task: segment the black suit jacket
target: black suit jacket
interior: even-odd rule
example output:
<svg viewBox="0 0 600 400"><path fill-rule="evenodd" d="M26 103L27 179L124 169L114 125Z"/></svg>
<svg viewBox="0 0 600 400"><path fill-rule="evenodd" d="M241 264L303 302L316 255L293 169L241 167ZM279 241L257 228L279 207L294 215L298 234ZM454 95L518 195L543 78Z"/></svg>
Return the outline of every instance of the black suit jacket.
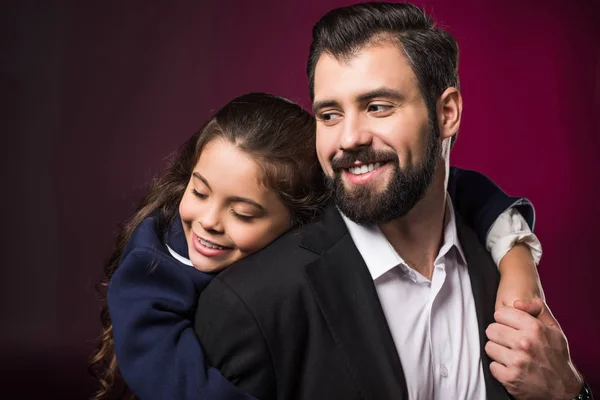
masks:
<svg viewBox="0 0 600 400"><path fill-rule="evenodd" d="M262 251L235 264L222 273L201 293L196 316L195 329L210 364L219 368L226 378L243 390L261 399L409 399L401 364L370 274L335 207L330 206L318 221L283 236ZM509 398L504 389L490 374L488 358L484 350L486 327L493 322L494 305L499 276L495 265L475 234L457 215L457 228L460 242L466 255L475 303L480 335L479 343L472 344L480 348L488 399Z"/></svg>

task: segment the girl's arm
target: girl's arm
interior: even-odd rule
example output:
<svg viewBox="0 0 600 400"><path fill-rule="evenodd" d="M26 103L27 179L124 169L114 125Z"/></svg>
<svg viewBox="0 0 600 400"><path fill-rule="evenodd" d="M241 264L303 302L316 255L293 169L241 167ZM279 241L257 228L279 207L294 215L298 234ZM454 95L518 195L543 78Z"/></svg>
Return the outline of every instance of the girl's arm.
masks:
<svg viewBox="0 0 600 400"><path fill-rule="evenodd" d="M525 300L544 296L536 266L541 258L541 244L532 232L535 221L534 207L528 199L509 196L486 176L477 172L451 167L448 188L453 204L458 212L477 233L482 244L484 244L499 268L501 278L497 296L496 307L513 305L514 301L520 299Z"/></svg>
<svg viewBox="0 0 600 400"><path fill-rule="evenodd" d="M496 309L505 306L513 306L514 300L530 300L536 297L545 298L539 277L537 267L542 254L541 245L537 238L531 231L522 217L514 208L500 215L494 223L487 237L487 248L491 253L494 260L498 266L501 275L501 279L496 300Z"/></svg>
<svg viewBox="0 0 600 400"><path fill-rule="evenodd" d="M193 329L193 321L199 292L209 281L211 277L178 263L167 254L146 247L135 248L126 255L109 283L108 302L114 336L115 350L120 371L129 388L141 399L196 399L252 400L252 397L243 393L221 375L218 370L206 365L202 349Z"/></svg>

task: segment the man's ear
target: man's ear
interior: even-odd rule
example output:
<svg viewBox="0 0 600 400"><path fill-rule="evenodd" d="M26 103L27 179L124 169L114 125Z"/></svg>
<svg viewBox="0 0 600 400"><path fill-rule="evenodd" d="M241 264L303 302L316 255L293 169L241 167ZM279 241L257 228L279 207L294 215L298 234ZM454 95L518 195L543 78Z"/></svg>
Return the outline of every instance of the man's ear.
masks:
<svg viewBox="0 0 600 400"><path fill-rule="evenodd" d="M453 87L449 87L443 92L438 101L437 106L437 114L441 138L443 140L452 137L458 131L461 119L462 111L462 97L458 89Z"/></svg>

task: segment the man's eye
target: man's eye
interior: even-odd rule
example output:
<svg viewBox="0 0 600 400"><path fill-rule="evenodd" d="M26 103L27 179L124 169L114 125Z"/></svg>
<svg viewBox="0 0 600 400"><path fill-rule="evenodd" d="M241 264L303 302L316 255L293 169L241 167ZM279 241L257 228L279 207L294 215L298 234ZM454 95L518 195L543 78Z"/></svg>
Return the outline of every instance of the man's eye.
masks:
<svg viewBox="0 0 600 400"><path fill-rule="evenodd" d="M325 112L327 113L322 113L318 118L325 122L331 122L336 120L340 118L342 116L338 113L332 112Z"/></svg>
<svg viewBox="0 0 600 400"><path fill-rule="evenodd" d="M390 110L392 107L388 105L380 104L370 104L368 107L368 112L382 112Z"/></svg>

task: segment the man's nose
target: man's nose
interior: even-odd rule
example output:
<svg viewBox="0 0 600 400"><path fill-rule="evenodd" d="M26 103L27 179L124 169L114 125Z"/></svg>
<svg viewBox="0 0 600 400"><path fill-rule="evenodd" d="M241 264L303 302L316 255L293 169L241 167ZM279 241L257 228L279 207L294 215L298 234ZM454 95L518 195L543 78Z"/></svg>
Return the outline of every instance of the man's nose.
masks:
<svg viewBox="0 0 600 400"><path fill-rule="evenodd" d="M371 145L372 141L372 132L369 130L368 125L359 115L351 115L347 114L344 120L339 145L339 150L350 151L362 147Z"/></svg>

